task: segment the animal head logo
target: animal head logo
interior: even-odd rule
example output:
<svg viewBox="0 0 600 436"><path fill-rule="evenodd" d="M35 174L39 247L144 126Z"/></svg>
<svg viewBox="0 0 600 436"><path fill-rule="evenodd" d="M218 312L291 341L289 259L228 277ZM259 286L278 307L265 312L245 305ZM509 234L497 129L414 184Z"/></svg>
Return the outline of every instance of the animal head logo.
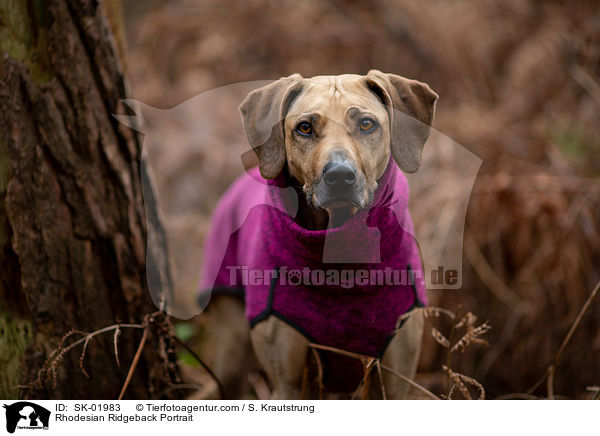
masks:
<svg viewBox="0 0 600 436"><path fill-rule="evenodd" d="M6 418L6 428L9 433L14 433L17 428L21 429L33 429L40 428L47 429L49 425L49 420L51 412L43 407L31 402L22 401L8 405L4 405Z"/></svg>

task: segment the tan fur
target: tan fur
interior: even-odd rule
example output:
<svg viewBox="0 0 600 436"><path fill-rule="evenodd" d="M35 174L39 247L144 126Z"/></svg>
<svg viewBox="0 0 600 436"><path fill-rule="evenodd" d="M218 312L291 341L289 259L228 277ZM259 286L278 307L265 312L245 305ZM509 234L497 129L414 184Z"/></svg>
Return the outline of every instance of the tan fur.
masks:
<svg viewBox="0 0 600 436"><path fill-rule="evenodd" d="M321 180L323 169L334 153L341 153L356 169L362 191L357 196L358 207L368 207L372 195L391 155L404 172L415 172L420 164L421 152L430 130L437 96L426 84L373 70L366 75L317 76L307 80L296 74L250 93L240 107L249 142L257 153L262 177L272 178L278 175L285 167L301 191L297 221L308 229L324 229L337 211L335 207L321 210L315 190ZM258 360L273 386L273 399L295 399L301 397L301 379L309 350L307 338L282 321L272 316L254 326L249 336ZM408 377L414 377L419 357L423 330L423 320L421 314L410 317L388 346L381 362ZM221 333L235 326L231 334L223 333L220 342L224 349L231 348L231 342L236 342L245 351L247 344L245 334L240 333L240 320L229 319L222 305L240 304L224 300L220 304L224 318L217 320ZM244 359L231 351L229 358L223 359L218 364L228 366L217 371L224 377L223 384L227 386L243 372ZM392 375L384 375L384 383L388 398L398 399L406 397L408 385ZM371 134L365 135L357 130L357 122L364 117L368 117L378 122L378 129ZM309 119L315 133L310 139L294 133L299 123ZM239 306L234 312L241 316ZM220 302L222 297L218 296L214 299Z"/></svg>

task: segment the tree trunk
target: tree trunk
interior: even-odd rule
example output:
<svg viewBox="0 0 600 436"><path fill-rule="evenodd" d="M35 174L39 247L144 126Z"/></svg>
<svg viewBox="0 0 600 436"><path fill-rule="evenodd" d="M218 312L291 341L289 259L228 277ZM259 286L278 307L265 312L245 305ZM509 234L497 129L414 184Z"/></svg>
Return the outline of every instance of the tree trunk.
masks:
<svg viewBox="0 0 600 436"><path fill-rule="evenodd" d="M170 291L163 233L157 217L148 175L142 161L140 137L114 119L111 113L126 112L119 100L127 97L122 65L102 3L96 0L44 0L4 1L0 4L0 268L0 398L114 399L119 395L142 336L143 329L122 328L119 335L112 330L72 349L58 359L52 353L72 329L87 333L117 323L143 323L145 315L157 310L148 291L147 275L162 282L165 294ZM168 387L176 374L168 337L153 323L125 398L173 397ZM77 332L66 339L66 345L83 336ZM159 315L156 319L168 328L168 318ZM118 336L118 362L117 366L114 338ZM146 241L148 237L148 259L146 263Z"/></svg>

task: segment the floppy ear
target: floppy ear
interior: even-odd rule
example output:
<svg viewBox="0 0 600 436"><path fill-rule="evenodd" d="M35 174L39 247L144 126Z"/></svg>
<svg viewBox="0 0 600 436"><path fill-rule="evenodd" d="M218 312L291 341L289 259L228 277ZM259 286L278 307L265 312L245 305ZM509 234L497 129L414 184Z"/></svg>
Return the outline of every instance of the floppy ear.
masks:
<svg viewBox="0 0 600 436"><path fill-rule="evenodd" d="M258 157L260 173L265 179L272 179L280 173L285 163L284 128L284 121L287 111L294 99L301 91L303 78L298 73L288 77L282 78L266 86L253 91L249 93L239 107L241 113L244 127L250 144Z"/></svg>
<svg viewBox="0 0 600 436"><path fill-rule="evenodd" d="M435 106L438 96L427 84L412 80L397 75L383 73L377 70L370 70L366 77L367 86L378 95L385 105L388 111L390 120L391 152L393 158L399 167L406 173L413 173L420 167L422 150L430 132L435 110Z"/></svg>

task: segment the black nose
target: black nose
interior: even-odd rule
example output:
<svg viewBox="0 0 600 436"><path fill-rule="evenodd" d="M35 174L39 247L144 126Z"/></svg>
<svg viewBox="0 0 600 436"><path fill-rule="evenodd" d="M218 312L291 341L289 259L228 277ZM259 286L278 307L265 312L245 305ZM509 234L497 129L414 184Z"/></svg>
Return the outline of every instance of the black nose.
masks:
<svg viewBox="0 0 600 436"><path fill-rule="evenodd" d="M349 164L345 162L329 162L323 169L323 178L326 184L332 187L339 187L350 186L354 184L356 180L356 173L354 168Z"/></svg>

